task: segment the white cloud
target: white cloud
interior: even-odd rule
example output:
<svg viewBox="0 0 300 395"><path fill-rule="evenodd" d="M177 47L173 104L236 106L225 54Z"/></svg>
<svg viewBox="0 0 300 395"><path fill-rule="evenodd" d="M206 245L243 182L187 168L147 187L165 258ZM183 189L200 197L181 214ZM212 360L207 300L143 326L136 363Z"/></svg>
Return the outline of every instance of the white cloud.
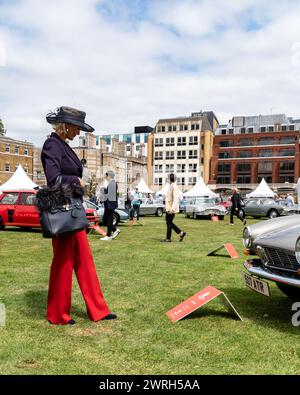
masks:
<svg viewBox="0 0 300 395"><path fill-rule="evenodd" d="M229 117L238 114L253 114L275 112L286 112L289 116L298 115L298 93L300 85L299 45L300 29L299 25L300 1L286 3L252 0L237 1L229 0L202 1L166 0L148 2L148 17L133 20L128 9L130 2L123 1L123 8L119 13L112 6L110 18L96 11L98 0L21 0L17 2L6 2L0 5L0 41L6 46L6 67L0 67L0 113L11 137L23 138L41 145L49 129L44 117L49 110L61 105L69 105L85 110L87 114L87 121L96 127L97 132L132 131L134 126L140 124L154 125L160 117L186 115L199 109L215 111L220 121L228 121Z"/></svg>

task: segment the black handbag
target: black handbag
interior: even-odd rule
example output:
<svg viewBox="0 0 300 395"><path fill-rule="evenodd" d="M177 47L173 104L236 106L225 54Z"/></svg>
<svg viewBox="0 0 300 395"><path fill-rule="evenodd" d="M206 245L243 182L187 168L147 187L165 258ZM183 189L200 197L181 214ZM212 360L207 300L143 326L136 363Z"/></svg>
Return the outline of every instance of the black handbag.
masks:
<svg viewBox="0 0 300 395"><path fill-rule="evenodd" d="M37 191L36 204L39 210L40 223L42 228L43 237L47 238L71 232L88 228L89 224L87 219L85 210L83 206L82 197L83 192L81 187L75 184L70 185L62 184L61 181L61 177L58 177L55 184L51 187L47 186Z"/></svg>

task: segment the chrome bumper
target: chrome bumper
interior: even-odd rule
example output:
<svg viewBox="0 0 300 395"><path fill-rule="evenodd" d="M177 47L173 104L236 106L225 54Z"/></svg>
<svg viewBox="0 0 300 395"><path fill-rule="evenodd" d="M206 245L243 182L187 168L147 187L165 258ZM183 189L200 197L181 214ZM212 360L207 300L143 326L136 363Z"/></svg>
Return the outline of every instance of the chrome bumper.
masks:
<svg viewBox="0 0 300 395"><path fill-rule="evenodd" d="M244 262L244 266L250 274L251 274L260 278L272 281L277 282L283 283L291 286L298 287L300 288L300 276L298 281L298 279L297 279L285 277L272 273L269 272L264 269L260 260L259 259L255 259L253 260L248 260ZM259 262L260 264L262 266L259 266Z"/></svg>

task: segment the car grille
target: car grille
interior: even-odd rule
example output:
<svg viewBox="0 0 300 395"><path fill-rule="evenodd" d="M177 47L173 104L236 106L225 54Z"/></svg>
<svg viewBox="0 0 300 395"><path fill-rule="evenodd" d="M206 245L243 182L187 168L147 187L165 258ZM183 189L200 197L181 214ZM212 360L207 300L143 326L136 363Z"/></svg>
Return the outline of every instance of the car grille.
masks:
<svg viewBox="0 0 300 395"><path fill-rule="evenodd" d="M300 267L300 266L296 259L295 255L289 254L286 252L282 250L274 248L264 248L265 252L268 258L268 262L265 266L270 266L285 270L297 271Z"/></svg>

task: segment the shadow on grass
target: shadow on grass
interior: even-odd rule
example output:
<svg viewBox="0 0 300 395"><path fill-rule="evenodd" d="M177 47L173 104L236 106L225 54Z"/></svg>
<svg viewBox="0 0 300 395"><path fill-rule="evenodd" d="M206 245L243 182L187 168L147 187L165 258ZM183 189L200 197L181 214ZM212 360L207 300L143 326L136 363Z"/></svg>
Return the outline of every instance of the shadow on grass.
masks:
<svg viewBox="0 0 300 395"><path fill-rule="evenodd" d="M202 317L211 316L218 317L227 318L231 320L233 319L237 319L235 316L230 313L226 311L220 311L212 309L210 309L206 307L206 308L201 309L197 310L189 315L183 318L182 320L189 320L198 319Z"/></svg>
<svg viewBox="0 0 300 395"><path fill-rule="evenodd" d="M267 297L254 292L249 289L226 288L222 288L222 290L230 300L244 319L250 320L261 326L276 329L285 332L291 332L294 328L291 322L291 318L294 313L290 310L294 302L283 294L275 294L271 289L271 296Z"/></svg>
<svg viewBox="0 0 300 395"><path fill-rule="evenodd" d="M43 290L41 291L30 291L26 292L24 297L27 308L27 313L30 318L37 317L42 317L46 315L48 291ZM71 312L79 318L88 319L88 315L85 308L80 308L77 306L71 306Z"/></svg>

